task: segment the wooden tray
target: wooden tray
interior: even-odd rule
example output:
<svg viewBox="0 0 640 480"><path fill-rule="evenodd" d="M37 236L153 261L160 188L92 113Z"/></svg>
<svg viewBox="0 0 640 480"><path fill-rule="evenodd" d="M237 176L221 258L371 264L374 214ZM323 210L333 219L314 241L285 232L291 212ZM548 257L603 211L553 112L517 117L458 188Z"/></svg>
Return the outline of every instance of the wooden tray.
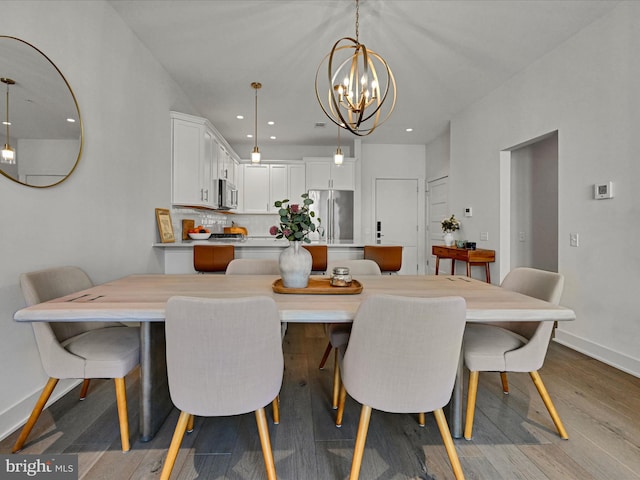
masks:
<svg viewBox="0 0 640 480"><path fill-rule="evenodd" d="M288 294L326 294L330 295L343 294L358 294L362 292L363 288L362 284L357 280L352 280L352 285L347 287L339 287L331 286L330 282L330 278L318 277L310 277L307 288L290 288L284 287L281 277L273 282L272 287L273 291L277 293Z"/></svg>

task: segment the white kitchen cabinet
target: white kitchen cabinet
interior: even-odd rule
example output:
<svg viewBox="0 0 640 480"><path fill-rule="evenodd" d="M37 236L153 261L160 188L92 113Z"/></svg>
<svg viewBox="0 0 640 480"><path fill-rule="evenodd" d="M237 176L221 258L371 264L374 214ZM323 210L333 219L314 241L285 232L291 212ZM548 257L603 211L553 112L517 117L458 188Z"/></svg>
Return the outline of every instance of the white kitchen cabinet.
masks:
<svg viewBox="0 0 640 480"><path fill-rule="evenodd" d="M305 181L305 165L279 164L245 164L242 165L244 178L241 191L243 196L242 207L242 213L277 213L278 209L273 206L276 200L288 199L295 203L300 201L300 195L306 192Z"/></svg>
<svg viewBox="0 0 640 480"><path fill-rule="evenodd" d="M336 165L331 157L326 159L305 159L306 169L306 187L308 190L317 189L326 189L330 188L340 190L355 190L355 160L345 158L342 165Z"/></svg>
<svg viewBox="0 0 640 480"><path fill-rule="evenodd" d="M217 178L227 180L236 186L236 174L237 162L225 146L221 144L219 140L216 140L217 152L217 161L218 165Z"/></svg>
<svg viewBox="0 0 640 480"><path fill-rule="evenodd" d="M213 133L207 128L205 119L171 112L172 138L172 204L184 206L213 207L213 180L212 171L214 159L213 150Z"/></svg>

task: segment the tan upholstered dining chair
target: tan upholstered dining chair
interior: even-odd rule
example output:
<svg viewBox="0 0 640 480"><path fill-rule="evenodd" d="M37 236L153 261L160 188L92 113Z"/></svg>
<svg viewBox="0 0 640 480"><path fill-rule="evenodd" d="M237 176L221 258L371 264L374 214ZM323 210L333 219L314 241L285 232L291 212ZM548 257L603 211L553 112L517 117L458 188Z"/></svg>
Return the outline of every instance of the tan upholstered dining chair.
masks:
<svg viewBox="0 0 640 480"><path fill-rule="evenodd" d="M338 403L338 397L340 385L340 372L337 357L339 347L348 343L351 328L351 324L347 323L324 324L325 334L329 340L318 369L323 369L328 358L332 350L334 351L334 373L332 395L332 408L336 410ZM331 275L335 267L348 267L352 276L365 275L381 275L381 270L377 263L372 260L366 259L355 259L330 262L327 267L327 275Z"/></svg>
<svg viewBox="0 0 640 480"><path fill-rule="evenodd" d="M231 299L211 299L180 297L172 297L166 304L166 326L167 370L171 398L175 406L181 411L161 475L162 480L169 480L187 426L193 421L193 416L226 416L242 414L255 411L256 418L268 479L276 479L276 474L264 407L273 401L275 419L278 407L277 396L282 384L284 364L280 335L280 323L278 310L274 300L267 297L251 297Z"/></svg>
<svg viewBox="0 0 640 480"><path fill-rule="evenodd" d="M90 378L114 378L121 436L122 451L128 451L130 446L125 381L124 377L139 364L140 354L140 333L138 327L128 327L120 323L104 322L32 322L33 329L43 368L50 377L17 441L12 452L20 451L60 379L84 379L81 395L82 400L86 394ZM20 283L25 300L28 306L84 290L94 286L86 273L78 267L66 266L26 273L20 275Z"/></svg>
<svg viewBox="0 0 640 480"><path fill-rule="evenodd" d="M528 372L532 379L552 419L561 438L568 439L568 435L538 372L543 365L554 324L550 321L534 322L513 322L489 323L476 323L468 324L464 336L464 361L470 371L464 436L467 440L471 439L474 419L479 373L483 371L501 372L503 391L508 394L507 372ZM520 267L511 271L502 282L501 287L555 304L559 303L563 290L564 278L561 274L527 267Z"/></svg>
<svg viewBox="0 0 640 480"><path fill-rule="evenodd" d="M341 426L347 392L362 405L351 470L350 480L358 479L362 461L368 428L372 409L395 413L429 412L433 411L456 479L464 479L462 470L444 413L443 408L450 400L455 380L466 319L466 304L462 297L426 298L378 295L369 297L362 302L354 320L348 345L340 347L342 378L336 424Z"/></svg>

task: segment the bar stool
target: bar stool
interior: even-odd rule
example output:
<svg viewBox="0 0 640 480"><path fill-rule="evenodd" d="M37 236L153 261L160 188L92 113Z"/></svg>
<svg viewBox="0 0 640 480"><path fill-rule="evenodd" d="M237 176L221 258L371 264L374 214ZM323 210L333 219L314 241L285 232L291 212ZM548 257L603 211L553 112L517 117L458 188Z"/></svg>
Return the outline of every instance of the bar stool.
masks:
<svg viewBox="0 0 640 480"><path fill-rule="evenodd" d="M328 253L327 245L304 245L302 246L311 253L312 257L312 271L317 272L322 272L324 273L327 269L327 251Z"/></svg>
<svg viewBox="0 0 640 480"><path fill-rule="evenodd" d="M194 253L193 262L194 268L198 273L213 272L225 272L228 265L234 258L235 254L235 250L233 245L194 245Z"/></svg>
<svg viewBox="0 0 640 480"><path fill-rule="evenodd" d="M380 269L383 273L396 273L402 268L402 246L372 245L364 245L364 258L375 261L379 265Z"/></svg>

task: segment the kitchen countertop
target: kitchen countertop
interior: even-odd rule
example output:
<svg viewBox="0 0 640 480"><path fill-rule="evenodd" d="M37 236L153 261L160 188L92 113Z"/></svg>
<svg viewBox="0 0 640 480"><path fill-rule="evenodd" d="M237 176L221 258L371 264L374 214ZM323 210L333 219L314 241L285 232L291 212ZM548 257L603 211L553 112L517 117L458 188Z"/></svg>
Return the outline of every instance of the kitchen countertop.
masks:
<svg viewBox="0 0 640 480"><path fill-rule="evenodd" d="M289 240L275 239L271 237L249 237L243 240L236 240L228 241L227 239L207 240L186 240L182 241L178 240L173 243L154 243L153 248L186 249L191 248L195 245L221 245L230 244L237 248L268 248L272 247L283 248L289 246ZM329 249L334 248L363 248L365 244L352 242L342 243L337 242L328 244L316 242L312 242L308 245L320 245L325 244Z"/></svg>

